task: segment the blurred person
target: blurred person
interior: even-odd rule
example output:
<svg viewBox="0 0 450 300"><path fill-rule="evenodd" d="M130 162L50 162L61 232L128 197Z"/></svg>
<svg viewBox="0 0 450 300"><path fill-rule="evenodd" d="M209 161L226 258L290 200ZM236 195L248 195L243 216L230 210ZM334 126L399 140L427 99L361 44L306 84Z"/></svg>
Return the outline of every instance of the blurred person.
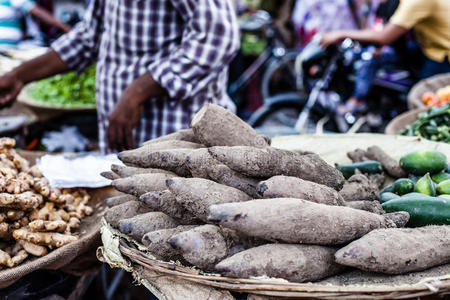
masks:
<svg viewBox="0 0 450 300"><path fill-rule="evenodd" d="M421 73L421 78L426 78L437 74L450 72L450 0L401 0L399 6L385 27L381 30L370 29L360 30L343 30L333 31L323 35L321 42L322 47L326 47L339 41L346 38L350 38L356 41L381 45L390 45L410 30L413 29L422 50L425 55L425 61Z"/></svg>
<svg viewBox="0 0 450 300"><path fill-rule="evenodd" d="M0 0L0 46L12 46L16 45L21 41L22 41L25 35L23 21L26 16L30 15L43 22L59 29L66 33L70 31L71 27L53 17L50 13L38 5L32 0Z"/></svg>
<svg viewBox="0 0 450 300"><path fill-rule="evenodd" d="M239 47L239 31L232 0L158 0L148 1L126 0L91 0L83 21L79 22L74 29L53 43L49 52L23 64L0 78L0 104L5 105L12 102L25 84L34 81L71 70L81 72L93 64L97 64L96 86L97 90L97 110L99 129L99 147L102 152L131 149L147 140L171 133L188 127L194 114L206 103L215 103L233 110L234 106L226 93L228 65Z"/></svg>

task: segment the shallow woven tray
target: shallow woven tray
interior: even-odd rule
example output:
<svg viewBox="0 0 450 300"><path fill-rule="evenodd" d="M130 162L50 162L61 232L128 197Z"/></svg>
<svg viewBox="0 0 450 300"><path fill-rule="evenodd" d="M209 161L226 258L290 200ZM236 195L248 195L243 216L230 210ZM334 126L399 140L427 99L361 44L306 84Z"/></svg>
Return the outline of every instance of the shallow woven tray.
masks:
<svg viewBox="0 0 450 300"><path fill-rule="evenodd" d="M418 120L418 117L419 113L429 110L425 107L423 108L415 109L404 113L399 115L389 122L389 123L385 129L385 133L389 135L396 135L408 125L411 125Z"/></svg>
<svg viewBox="0 0 450 300"><path fill-rule="evenodd" d="M440 88L450 85L450 73L446 74L442 74L431 77L423 80L414 85L408 95L408 106L410 110L420 108L424 108L427 106L422 102L422 97L425 92L436 92Z"/></svg>

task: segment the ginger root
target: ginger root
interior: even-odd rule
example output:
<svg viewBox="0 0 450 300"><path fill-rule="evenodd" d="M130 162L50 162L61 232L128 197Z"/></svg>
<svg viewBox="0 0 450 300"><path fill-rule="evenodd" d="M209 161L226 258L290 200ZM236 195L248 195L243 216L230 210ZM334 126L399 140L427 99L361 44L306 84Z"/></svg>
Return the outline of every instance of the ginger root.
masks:
<svg viewBox="0 0 450 300"><path fill-rule="evenodd" d="M66 222L62 220L48 221L40 220L36 220L29 223L29 226L32 230L37 231L45 231L49 232L53 231L60 232L60 233L65 231L67 226Z"/></svg>
<svg viewBox="0 0 450 300"><path fill-rule="evenodd" d="M32 255L37 257L41 257L47 254L48 252L47 248L46 248L43 246L38 245L22 240L20 240L18 241L25 251Z"/></svg>
<svg viewBox="0 0 450 300"><path fill-rule="evenodd" d="M73 236L59 233L47 232L33 232L24 228L13 231L13 237L18 240L22 240L27 241L31 243L43 246L54 247L58 248L75 241L79 238Z"/></svg>

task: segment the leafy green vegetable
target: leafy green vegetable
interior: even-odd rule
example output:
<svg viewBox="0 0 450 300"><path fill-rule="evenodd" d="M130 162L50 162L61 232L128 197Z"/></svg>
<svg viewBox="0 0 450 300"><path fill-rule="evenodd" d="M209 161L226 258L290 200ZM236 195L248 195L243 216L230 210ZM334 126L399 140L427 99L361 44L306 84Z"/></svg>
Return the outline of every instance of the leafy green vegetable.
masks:
<svg viewBox="0 0 450 300"><path fill-rule="evenodd" d="M80 75L73 72L54 76L37 82L31 86L28 92L36 102L44 103L50 106L75 108L76 107L95 107L96 103L96 87L95 83L96 73L96 67L92 66Z"/></svg>

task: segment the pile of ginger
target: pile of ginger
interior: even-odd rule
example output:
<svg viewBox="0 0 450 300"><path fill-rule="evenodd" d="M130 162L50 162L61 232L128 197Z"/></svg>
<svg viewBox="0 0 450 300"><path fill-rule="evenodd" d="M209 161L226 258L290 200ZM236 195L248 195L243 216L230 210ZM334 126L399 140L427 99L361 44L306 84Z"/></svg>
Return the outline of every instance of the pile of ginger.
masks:
<svg viewBox="0 0 450 300"><path fill-rule="evenodd" d="M7 267L11 268L20 264L30 255L38 257L46 255L49 250L61 247L78 239L74 232L79 228L82 218L93 214L93 208L87 205L90 199L89 193L82 189L74 190L53 188L36 166L30 167L29 162L18 154L14 149L15 140L10 138L0 138L0 268Z"/></svg>

